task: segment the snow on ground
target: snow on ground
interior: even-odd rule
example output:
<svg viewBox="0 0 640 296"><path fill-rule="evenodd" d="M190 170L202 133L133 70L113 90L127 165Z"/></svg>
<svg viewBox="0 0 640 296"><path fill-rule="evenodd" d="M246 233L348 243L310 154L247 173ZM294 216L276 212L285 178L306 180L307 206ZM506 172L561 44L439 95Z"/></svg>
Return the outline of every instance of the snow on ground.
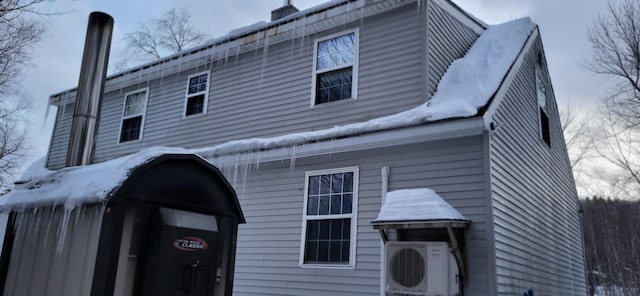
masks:
<svg viewBox="0 0 640 296"><path fill-rule="evenodd" d="M10 193L0 197L0 207L3 211L28 206L40 206L63 205L68 208L84 203L98 202L103 200L125 180L132 169L163 154L170 153L194 153L206 158L224 155L294 146L306 143L358 135L378 131L421 124L431 121L473 116L478 113L478 109L486 105L500 86L504 77L516 59L536 25L528 18L524 18L489 27L478 39L463 58L454 61L444 75L431 99L424 104L400 113L363 122L354 123L318 131L296 133L270 138L256 138L232 141L217 146L189 151L176 148L150 148L131 155L105 162L82 167L71 167L52 172L44 171L44 161L28 171L25 176L28 182ZM390 200L396 198L392 193Z"/></svg>
<svg viewBox="0 0 640 296"><path fill-rule="evenodd" d="M467 219L431 189L424 188L422 189L407 189L388 192L377 218L374 222L409 221L448 220L460 220L469 221Z"/></svg>

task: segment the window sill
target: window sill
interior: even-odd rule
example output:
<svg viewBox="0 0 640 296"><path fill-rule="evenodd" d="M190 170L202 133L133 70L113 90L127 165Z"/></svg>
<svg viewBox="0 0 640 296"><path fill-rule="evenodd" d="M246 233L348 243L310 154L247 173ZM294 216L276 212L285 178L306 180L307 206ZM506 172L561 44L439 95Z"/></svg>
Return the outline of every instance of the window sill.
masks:
<svg viewBox="0 0 640 296"><path fill-rule="evenodd" d="M344 265L338 264L301 264L300 267L303 268L325 269L355 269L355 264Z"/></svg>
<svg viewBox="0 0 640 296"><path fill-rule="evenodd" d="M338 106L342 104L346 104L355 102L356 100L357 102L357 98L353 97L353 98L346 99L335 101L325 103L317 104L313 104L310 106L312 110L313 109L318 108L322 108L325 106Z"/></svg>

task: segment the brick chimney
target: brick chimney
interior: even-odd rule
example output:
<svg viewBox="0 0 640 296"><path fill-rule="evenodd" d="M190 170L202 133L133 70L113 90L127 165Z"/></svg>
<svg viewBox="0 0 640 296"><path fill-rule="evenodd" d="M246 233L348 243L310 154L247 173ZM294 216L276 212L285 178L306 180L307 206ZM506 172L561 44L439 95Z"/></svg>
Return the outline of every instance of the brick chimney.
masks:
<svg viewBox="0 0 640 296"><path fill-rule="evenodd" d="M276 9L271 12L271 21L274 21L280 19L297 12L299 11L297 8L292 5L291 0L284 0L283 6L277 9Z"/></svg>

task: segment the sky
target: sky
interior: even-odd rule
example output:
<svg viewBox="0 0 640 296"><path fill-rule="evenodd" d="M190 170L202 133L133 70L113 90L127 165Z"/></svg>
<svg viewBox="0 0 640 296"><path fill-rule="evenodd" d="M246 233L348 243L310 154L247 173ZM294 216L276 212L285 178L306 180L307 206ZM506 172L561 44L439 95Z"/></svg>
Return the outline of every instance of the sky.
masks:
<svg viewBox="0 0 640 296"><path fill-rule="evenodd" d="M44 156L47 151L56 110L48 107L48 96L77 86L89 12L100 11L110 14L115 20L109 64L116 64L123 51L123 35L138 29L141 23L160 16L171 8L183 8L191 13L193 24L204 31L212 38L222 36L233 29L249 25L259 21L269 21L271 10L281 7L284 0L137 0L133 1L115 0L49 0L39 7L40 11L52 14L38 17L47 28L42 40L31 50L32 64L24 70L22 80L30 86L24 88L25 94L32 99L34 108L31 120L31 148L29 152L31 160ZM606 10L606 0L453 0L457 5L489 24L496 24L528 16L539 25L556 97L561 105L569 103L580 107L595 106L598 99L604 95L605 82L590 73L581 66L589 57L587 38L588 29L599 14ZM293 0L293 4L300 9L310 8L326 1Z"/></svg>

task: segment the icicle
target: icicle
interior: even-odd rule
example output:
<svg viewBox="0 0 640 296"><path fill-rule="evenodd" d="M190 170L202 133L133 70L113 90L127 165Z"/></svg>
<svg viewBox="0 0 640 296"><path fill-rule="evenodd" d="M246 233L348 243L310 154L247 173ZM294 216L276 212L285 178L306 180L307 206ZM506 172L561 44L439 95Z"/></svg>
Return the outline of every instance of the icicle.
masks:
<svg viewBox="0 0 640 296"><path fill-rule="evenodd" d="M69 222L72 210L65 207L62 214L62 219L58 228L58 242L56 248L56 254L61 254L64 247L64 245L69 225Z"/></svg>
<svg viewBox="0 0 640 296"><path fill-rule="evenodd" d="M307 32L306 31L307 20L305 15L302 19L302 26L301 39L300 52L301 56L304 50L304 43L306 36Z"/></svg>
<svg viewBox="0 0 640 296"><path fill-rule="evenodd" d="M259 84L259 86L258 90L262 90L262 86L263 82L265 68L268 61L269 40L269 39L268 33L264 41L263 53L261 69Z"/></svg>
<svg viewBox="0 0 640 296"><path fill-rule="evenodd" d="M295 171L296 154L296 145L294 145L291 147L290 164L290 171L291 173Z"/></svg>

